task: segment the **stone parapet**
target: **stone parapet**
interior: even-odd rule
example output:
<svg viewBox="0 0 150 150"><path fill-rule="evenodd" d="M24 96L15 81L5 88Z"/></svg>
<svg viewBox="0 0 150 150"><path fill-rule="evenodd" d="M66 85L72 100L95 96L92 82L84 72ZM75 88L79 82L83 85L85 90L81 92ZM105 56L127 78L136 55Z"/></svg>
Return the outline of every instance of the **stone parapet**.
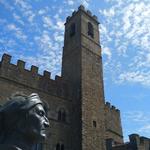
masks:
<svg viewBox="0 0 150 150"><path fill-rule="evenodd" d="M120 110L118 109L113 105L112 105L108 102L105 103L105 108L108 109L113 112L118 113L119 116L120 114Z"/></svg>
<svg viewBox="0 0 150 150"><path fill-rule="evenodd" d="M120 111L120 110L116 108L116 107L112 105L108 102L106 102L105 105L105 119L106 135L106 139L111 139L116 143L123 143L123 136L121 124Z"/></svg>
<svg viewBox="0 0 150 150"><path fill-rule="evenodd" d="M87 15L94 20L96 21L94 22L97 22L99 24L97 16L93 15L91 11L90 10L86 10L84 6L82 5L81 4L78 8L78 11L73 11L72 15L67 17L66 19L66 23L72 19L75 15L76 14L80 11L81 11Z"/></svg>
<svg viewBox="0 0 150 150"><path fill-rule="evenodd" d="M25 85L26 86L37 89L50 94L66 98L71 99L73 95L73 90L71 84L68 83L70 82L66 82L62 77L56 75L54 80L52 79L51 78L51 73L45 70L42 75L38 73L38 67L32 65L30 70L25 69L25 62L21 60L18 60L16 65L11 63L11 56L7 54L4 54L0 63L0 78L2 78Z"/></svg>

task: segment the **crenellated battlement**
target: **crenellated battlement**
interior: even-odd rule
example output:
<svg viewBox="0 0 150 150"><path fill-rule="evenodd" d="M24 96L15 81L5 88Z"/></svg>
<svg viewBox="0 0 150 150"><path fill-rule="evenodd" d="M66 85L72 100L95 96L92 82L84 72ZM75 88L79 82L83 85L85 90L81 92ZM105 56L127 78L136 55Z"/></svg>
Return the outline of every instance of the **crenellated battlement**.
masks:
<svg viewBox="0 0 150 150"><path fill-rule="evenodd" d="M56 75L55 78L56 79L51 79L51 73L45 70L43 71L43 75L39 74L38 72L39 68L36 66L32 65L30 70L26 69L25 66L26 62L22 61L23 60L18 60L16 65L11 63L11 56L7 54L5 54L2 56L2 60L0 62L0 77L1 77L10 81L25 85L29 87L44 91L45 92L55 95L61 96L64 97L70 97L72 93L71 87L68 82L67 82L61 77Z"/></svg>
<svg viewBox="0 0 150 150"><path fill-rule="evenodd" d="M112 105L108 102L105 103L105 108L111 111L115 112L120 113L120 110L118 109L113 105Z"/></svg>
<svg viewBox="0 0 150 150"><path fill-rule="evenodd" d="M93 15L90 10L86 10L84 6L82 5L81 5L78 7L78 11L73 11L72 16L68 16L66 20L66 23L72 19L75 15L76 14L80 11L84 12L85 13L90 17L94 19L97 23L99 23L98 20L97 16Z"/></svg>
<svg viewBox="0 0 150 150"><path fill-rule="evenodd" d="M149 150L150 146L150 139L139 135L137 134L133 134L129 135L129 140L131 140L125 143L116 143L114 144L115 141L112 139L108 139L109 141L109 149L114 150L130 150L128 149L133 150Z"/></svg>
<svg viewBox="0 0 150 150"><path fill-rule="evenodd" d="M117 139L118 142L121 143L123 142L123 135L121 126L120 111L120 110L116 108L116 107L112 105L108 102L106 102L105 105L105 120L106 134L106 138L109 139Z"/></svg>
<svg viewBox="0 0 150 150"><path fill-rule="evenodd" d="M18 70L23 72L27 72L33 75L41 76L38 72L39 68L36 66L32 65L30 70L27 70L25 67L26 62L25 62L21 60L17 60L17 64L16 65L11 63L11 58L13 57L7 54L3 54L1 62L1 66L0 67L5 70L5 68L6 66L13 70L13 69ZM52 80L50 74L51 76L51 73L45 70L43 72L43 78L44 78Z"/></svg>
<svg viewBox="0 0 150 150"><path fill-rule="evenodd" d="M141 147L146 145L149 146L150 144L150 139L139 135L137 134L133 134L129 135L130 142L132 145L135 144L138 146L136 147Z"/></svg>

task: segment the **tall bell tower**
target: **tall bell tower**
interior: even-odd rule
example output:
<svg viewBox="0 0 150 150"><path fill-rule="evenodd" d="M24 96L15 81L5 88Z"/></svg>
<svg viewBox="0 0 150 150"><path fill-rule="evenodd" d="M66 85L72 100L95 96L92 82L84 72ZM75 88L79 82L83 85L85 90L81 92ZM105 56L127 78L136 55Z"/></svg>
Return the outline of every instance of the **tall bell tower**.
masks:
<svg viewBox="0 0 150 150"><path fill-rule="evenodd" d="M86 11L82 4L78 9L78 11L73 12L72 16L67 18L65 25L65 36L63 53L62 70L62 77L67 80L75 87L77 92L80 96L78 98L73 100L72 124L73 136L72 138L73 150L105 150L105 136L104 113L104 99L103 78L102 67L101 48L99 38L99 23L96 16L92 14L89 10Z"/></svg>

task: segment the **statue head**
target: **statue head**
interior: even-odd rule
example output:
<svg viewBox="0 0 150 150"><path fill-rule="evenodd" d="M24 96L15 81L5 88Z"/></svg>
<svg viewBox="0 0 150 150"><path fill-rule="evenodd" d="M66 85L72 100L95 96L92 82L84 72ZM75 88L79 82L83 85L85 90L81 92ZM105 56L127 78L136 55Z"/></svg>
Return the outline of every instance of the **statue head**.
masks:
<svg viewBox="0 0 150 150"><path fill-rule="evenodd" d="M30 141L30 143L38 143L43 141L46 137L46 128L49 127L49 122L46 116L46 111L44 105L44 104L40 99L38 95L39 94L34 93L30 95L29 96L21 94L17 94L11 97L8 102L7 102L2 106L0 108L0 143L5 143L5 139L6 141L8 137L8 135L19 136L17 135L21 136L21 138L27 141Z"/></svg>

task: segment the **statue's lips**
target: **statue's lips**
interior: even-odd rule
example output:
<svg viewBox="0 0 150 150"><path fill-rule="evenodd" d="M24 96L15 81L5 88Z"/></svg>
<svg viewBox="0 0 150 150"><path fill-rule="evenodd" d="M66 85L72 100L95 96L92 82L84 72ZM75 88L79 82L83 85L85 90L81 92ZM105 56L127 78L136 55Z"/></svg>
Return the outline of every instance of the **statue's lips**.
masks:
<svg viewBox="0 0 150 150"><path fill-rule="evenodd" d="M44 139L47 137L46 130L47 129L41 129L41 134Z"/></svg>
<svg viewBox="0 0 150 150"><path fill-rule="evenodd" d="M46 129L41 129L41 132L45 134L46 134Z"/></svg>

